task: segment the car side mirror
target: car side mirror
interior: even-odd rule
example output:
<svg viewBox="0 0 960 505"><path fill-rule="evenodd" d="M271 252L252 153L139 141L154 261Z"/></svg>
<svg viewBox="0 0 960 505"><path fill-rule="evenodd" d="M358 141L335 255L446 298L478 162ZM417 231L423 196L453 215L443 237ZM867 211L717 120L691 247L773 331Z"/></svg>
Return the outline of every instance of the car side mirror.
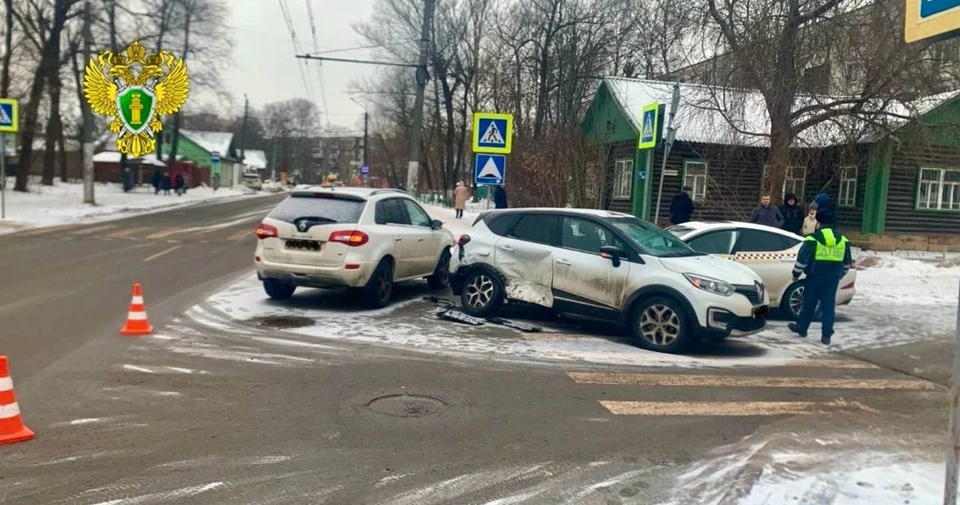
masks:
<svg viewBox="0 0 960 505"><path fill-rule="evenodd" d="M604 246L600 248L600 256L611 260L614 267L616 268L620 266L621 262L621 257L625 257L625 252L618 247L614 246Z"/></svg>
<svg viewBox="0 0 960 505"><path fill-rule="evenodd" d="M433 230L437 230L441 229L443 224L440 220L435 219L431 221L431 227Z"/></svg>

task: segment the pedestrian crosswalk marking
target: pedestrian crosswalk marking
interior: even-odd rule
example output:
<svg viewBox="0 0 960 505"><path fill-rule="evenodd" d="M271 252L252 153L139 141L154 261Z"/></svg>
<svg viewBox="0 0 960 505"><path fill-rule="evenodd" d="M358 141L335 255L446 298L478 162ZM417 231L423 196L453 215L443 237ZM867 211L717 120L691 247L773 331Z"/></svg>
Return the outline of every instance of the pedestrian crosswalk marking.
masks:
<svg viewBox="0 0 960 505"><path fill-rule="evenodd" d="M578 384L618 385L679 387L727 387L750 388L807 388L830 389L891 390L935 390L939 387L932 382L917 380L860 379L851 379L799 377L735 376L713 375L649 374L592 373L571 372L567 374Z"/></svg>
<svg viewBox="0 0 960 505"><path fill-rule="evenodd" d="M875 410L857 402L840 400L828 402L699 402L611 401L601 400L600 404L614 415L665 416L756 416L801 415L833 413L839 411L868 411L875 412Z"/></svg>
<svg viewBox="0 0 960 505"><path fill-rule="evenodd" d="M80 235L89 234L109 229L115 228L119 225L114 224L112 225L105 225L86 228L80 230L74 231L70 234L75 235Z"/></svg>

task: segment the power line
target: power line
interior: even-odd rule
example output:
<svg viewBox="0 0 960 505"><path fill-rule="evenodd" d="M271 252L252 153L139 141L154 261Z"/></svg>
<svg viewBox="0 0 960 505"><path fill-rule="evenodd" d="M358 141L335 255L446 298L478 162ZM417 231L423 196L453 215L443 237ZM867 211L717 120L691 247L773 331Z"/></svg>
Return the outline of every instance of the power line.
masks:
<svg viewBox="0 0 960 505"><path fill-rule="evenodd" d="M285 22L286 22L295 51L299 52L300 48L299 43L296 37L295 30L289 11L286 4L285 0L278 0ZM316 101L314 95L312 87L310 85L303 67L298 64L298 68L309 99L314 102Z"/></svg>
<svg viewBox="0 0 960 505"><path fill-rule="evenodd" d="M322 104L328 127L330 126L325 89L322 64L318 62L319 63L315 66L317 73L321 96ZM307 8L311 31L314 52L319 51L319 46L316 31L315 19L313 13L311 0L305 0Z"/></svg>

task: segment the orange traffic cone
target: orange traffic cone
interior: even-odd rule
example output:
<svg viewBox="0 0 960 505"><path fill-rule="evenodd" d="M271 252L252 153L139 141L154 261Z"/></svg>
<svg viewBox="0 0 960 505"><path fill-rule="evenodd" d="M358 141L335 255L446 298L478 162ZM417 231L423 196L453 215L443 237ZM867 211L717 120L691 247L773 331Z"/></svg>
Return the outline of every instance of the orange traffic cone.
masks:
<svg viewBox="0 0 960 505"><path fill-rule="evenodd" d="M141 285L137 282L133 288L133 294L126 322L120 333L125 336L130 336L147 335L152 333L153 328L148 321L143 298Z"/></svg>
<svg viewBox="0 0 960 505"><path fill-rule="evenodd" d="M24 426L14 392L12 381L9 374L7 357L0 355L0 444L12 443L30 440L36 437L34 432Z"/></svg>

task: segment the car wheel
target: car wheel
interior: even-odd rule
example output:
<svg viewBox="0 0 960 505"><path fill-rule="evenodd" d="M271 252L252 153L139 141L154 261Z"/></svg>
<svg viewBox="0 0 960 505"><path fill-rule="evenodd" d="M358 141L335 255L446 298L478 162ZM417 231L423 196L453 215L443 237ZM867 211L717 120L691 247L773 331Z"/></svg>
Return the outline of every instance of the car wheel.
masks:
<svg viewBox="0 0 960 505"><path fill-rule="evenodd" d="M292 296L296 288L295 285L285 283L272 279L267 279L263 281L263 286L266 293L271 299L278 300L287 300Z"/></svg>
<svg viewBox="0 0 960 505"><path fill-rule="evenodd" d="M670 298L662 297L656 297L642 300L633 311L631 320L632 332L640 347L657 352L678 353L687 350L693 343L692 333L687 313L680 303Z"/></svg>
<svg viewBox="0 0 960 505"><path fill-rule="evenodd" d="M794 283L785 291L781 301L780 308L782 313L787 317L795 321L799 319L800 312L802 308L805 286L803 281L799 281ZM821 311L818 303L813 319L819 319Z"/></svg>
<svg viewBox="0 0 960 505"><path fill-rule="evenodd" d="M394 279L393 270L393 262L388 259L382 259L374 271L364 290L364 296L366 305L372 308L381 308L388 305L392 296L393 281Z"/></svg>
<svg viewBox="0 0 960 505"><path fill-rule="evenodd" d="M451 257L451 253L449 249L444 249L440 256L439 260L433 274L427 277L428 284L432 289L437 290L446 288L449 283L449 269Z"/></svg>
<svg viewBox="0 0 960 505"><path fill-rule="evenodd" d="M501 278L485 269L475 269L466 276L461 294L461 303L466 313L478 317L486 317L495 314L503 303L505 292Z"/></svg>

